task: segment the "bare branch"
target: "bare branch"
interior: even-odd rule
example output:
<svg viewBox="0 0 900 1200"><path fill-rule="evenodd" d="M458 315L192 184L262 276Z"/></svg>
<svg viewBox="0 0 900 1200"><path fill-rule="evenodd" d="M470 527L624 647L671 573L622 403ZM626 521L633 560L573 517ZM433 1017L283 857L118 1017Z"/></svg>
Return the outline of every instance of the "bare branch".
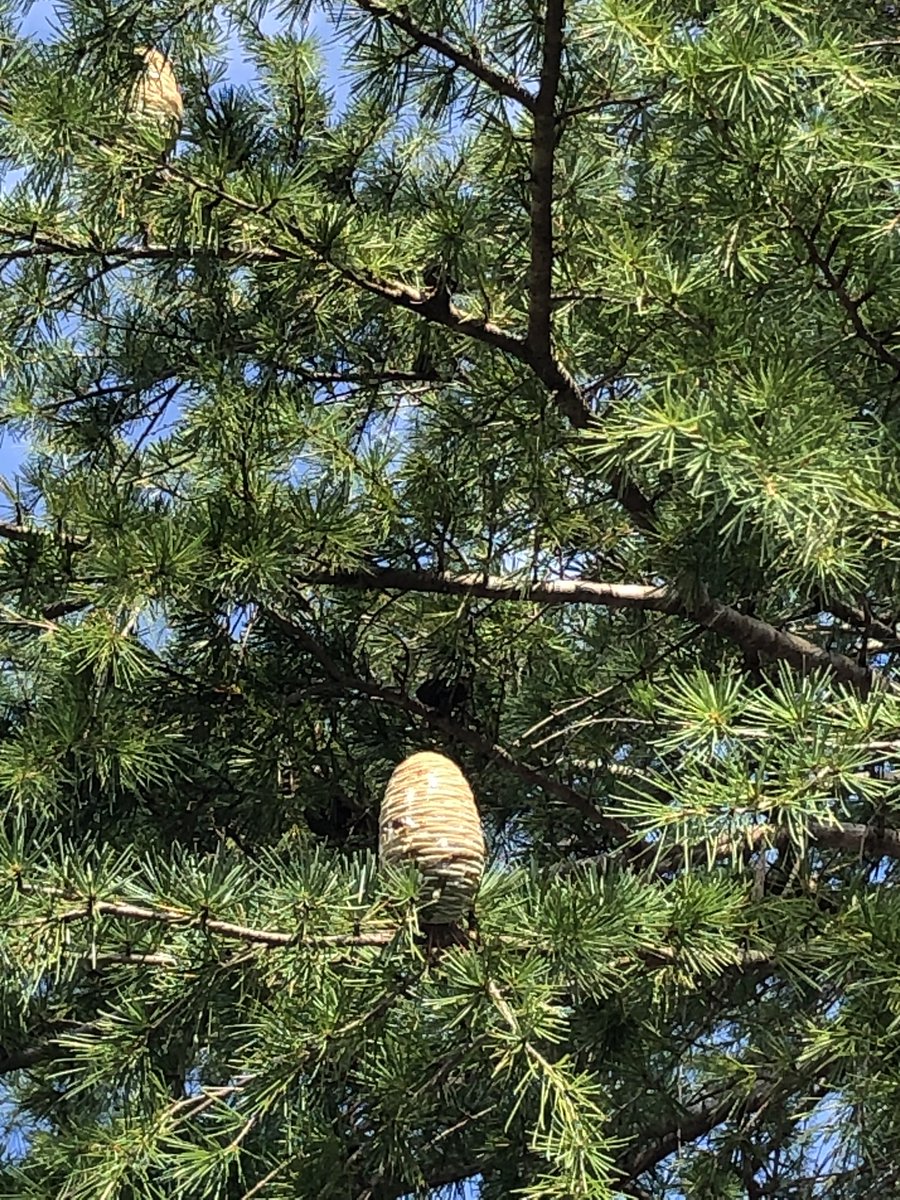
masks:
<svg viewBox="0 0 900 1200"><path fill-rule="evenodd" d="M811 821L806 827L809 838L817 845L828 849L849 852L858 858L874 862L883 859L900 860L900 830L891 828L877 829L862 823ZM784 844L790 839L787 830L768 824L759 824L746 831L743 836L746 843L750 849ZM734 838L728 837L722 839L716 847L714 858L731 853L734 847Z"/></svg>
<svg viewBox="0 0 900 1200"><path fill-rule="evenodd" d="M326 584L357 589L395 589L407 591L470 596L496 600L535 602L551 605L574 604L591 604L611 608L635 608L673 614L684 613L683 605L668 589L644 585L620 584L580 580L548 580L534 583L505 576L494 576L477 573L453 575L413 570L372 568L353 571L311 572L294 579L297 583Z"/></svg>
<svg viewBox="0 0 900 1200"><path fill-rule="evenodd" d="M122 953L110 953L96 954L85 959L85 965L95 969L107 966L121 965L126 966L140 966L157 967L169 969L177 969L180 964L176 956L164 953L120 952Z"/></svg>
<svg viewBox="0 0 900 1200"><path fill-rule="evenodd" d="M56 1039L64 1035L83 1035L92 1031L95 1027L88 1023L74 1025L66 1022L60 1022L50 1031L51 1035L48 1040L23 1049L4 1054L0 1059L0 1076L27 1069L53 1056L60 1049Z"/></svg>
<svg viewBox="0 0 900 1200"><path fill-rule="evenodd" d="M531 256L529 276L529 306L527 341L535 362L544 362L551 358L551 301L553 261L553 201L554 163L557 140L556 117L556 102L560 77L565 17L565 0L548 0L544 23L542 61L539 90L533 112L533 129L531 163Z"/></svg>
<svg viewBox="0 0 900 1200"><path fill-rule="evenodd" d="M534 111L536 98L513 78L486 64L478 48L474 45L467 51L455 46L445 38L428 32L411 19L406 8L392 9L376 0L356 0L357 5L377 19L386 21L409 36L419 47L429 49L448 61L468 72L495 92L517 102L529 111Z"/></svg>
<svg viewBox="0 0 900 1200"><path fill-rule="evenodd" d="M583 105L576 105L562 110L559 118L568 122L571 118L583 115L594 115L602 113L606 108L621 106L642 109L661 98L661 93L649 93L641 95L625 97L611 96Z"/></svg>
<svg viewBox="0 0 900 1200"><path fill-rule="evenodd" d="M900 859L900 830L890 829L877 830L863 824L833 823L835 824L817 822L810 825L809 833L816 843L831 849L850 851L862 857L874 860L883 858Z"/></svg>
<svg viewBox="0 0 900 1200"><path fill-rule="evenodd" d="M46 531L37 528L0 520L0 538L12 541L33 541L36 537L46 536Z"/></svg>
<svg viewBox="0 0 900 1200"><path fill-rule="evenodd" d="M621 1157L617 1164L625 1181L636 1179L674 1153L683 1145L693 1143L730 1119L745 1117L760 1111L769 1104L773 1097L773 1084L758 1082L748 1096L729 1093L724 1096L709 1096L688 1110L674 1123L655 1131L642 1147Z"/></svg>
<svg viewBox="0 0 900 1200"><path fill-rule="evenodd" d="M83 611L92 605L93 601L86 599L73 599L71 600L60 600L41 609L42 617L47 620L55 621L63 617Z"/></svg>
<svg viewBox="0 0 900 1200"><path fill-rule="evenodd" d="M418 1186L429 1193L455 1185L459 1187L467 1180L479 1175L483 1175L494 1165L492 1160L487 1157L471 1163L445 1167L428 1172L426 1177ZM408 1180L402 1181L392 1181L380 1180L377 1184L365 1188L358 1194L354 1196L354 1200L400 1200L416 1191L416 1184Z"/></svg>
<svg viewBox="0 0 900 1200"><path fill-rule="evenodd" d="M861 610L856 609L837 600L821 600L822 610L828 612L838 620L870 634L884 644L892 644L898 641L898 633L891 626L876 618L867 619L867 614Z"/></svg>
<svg viewBox="0 0 900 1200"><path fill-rule="evenodd" d="M77 550L86 548L89 540L85 538L81 538L50 528L27 525L10 521L0 520L0 539L12 541L32 541L43 538L54 539L61 545L68 549Z"/></svg>
<svg viewBox="0 0 900 1200"><path fill-rule="evenodd" d="M580 580L553 580L531 583L503 577L472 574L457 576L415 571L370 569L351 572L311 572L296 582L322 584L361 589L389 589L474 596L501 600L535 602L551 605L568 604L591 604L609 608L630 608L686 617L723 636L743 648L785 661L801 670L824 669L860 692L866 692L872 686L872 673L849 657L822 648L800 636L779 630L769 624L715 600L706 599L692 612L671 589L642 585L613 584Z"/></svg>

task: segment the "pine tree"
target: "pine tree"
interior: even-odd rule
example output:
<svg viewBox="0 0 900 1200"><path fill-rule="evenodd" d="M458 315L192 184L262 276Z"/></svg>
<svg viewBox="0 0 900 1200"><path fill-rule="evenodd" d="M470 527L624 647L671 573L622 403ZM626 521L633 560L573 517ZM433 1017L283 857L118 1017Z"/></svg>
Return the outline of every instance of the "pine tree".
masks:
<svg viewBox="0 0 900 1200"><path fill-rule="evenodd" d="M0 69L1 420L30 447L25 465L7 478L0 536L0 1109L7 1124L0 1194L25 1200L396 1199L460 1186L481 1197L800 1200L886 1196L900 1189L900 904L899 900L900 312L900 14L883 0L510 0L302 1L62 0L49 33L24 34L17 5L3 6ZM417 750L439 750L461 766L479 803L490 856L469 928L438 944L421 929L417 870L376 863L379 802L395 765ZM159 122L135 101L150 48L176 73ZM252 82L228 83L229 46Z"/></svg>

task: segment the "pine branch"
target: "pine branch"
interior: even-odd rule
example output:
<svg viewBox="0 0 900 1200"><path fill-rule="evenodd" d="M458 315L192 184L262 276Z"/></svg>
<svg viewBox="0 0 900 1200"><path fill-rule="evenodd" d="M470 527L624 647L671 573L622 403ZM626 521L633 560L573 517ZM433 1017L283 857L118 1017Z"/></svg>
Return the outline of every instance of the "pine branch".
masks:
<svg viewBox="0 0 900 1200"><path fill-rule="evenodd" d="M477 46L473 44L468 52L454 45L445 38L429 32L416 23L410 16L405 6L393 9L375 0L355 0L357 6L379 20L383 20L409 36L419 48L427 48L458 67L467 71L493 91L520 104L529 111L534 111L536 104L535 96L513 78L486 64Z"/></svg>
<svg viewBox="0 0 900 1200"><path fill-rule="evenodd" d="M276 623L298 641L319 661L329 678L338 686L382 701L419 718L428 724L499 763L504 769L565 803L624 842L631 842L631 832L625 823L605 815L580 793L514 758L509 751L467 728L439 715L425 705L398 690L377 685L345 671L310 634L295 622L270 610L264 610ZM489 590L492 577L474 577L477 581L471 591L465 584L457 590L453 585L471 577L427 576L424 572L387 571L380 572L323 573L307 576L302 582L358 586L401 587L407 590L446 591L452 594L473 594L495 599L526 599L549 603L570 602L605 603L599 599L573 600L564 594L562 599L546 600L541 589L558 585L564 590L573 582L576 587L614 589L614 602L626 606L620 593L626 589L643 590L634 585L613 585L571 581L552 581L524 589L502 579L497 590ZM879 858L900 859L900 831L889 830L877 831L861 824L812 822L809 826L810 836L821 845ZM753 836L761 841L768 837L776 839L784 834L777 827L761 825L754 828ZM414 587L417 581L430 579L451 584L445 588ZM717 850L715 858L731 853L732 843L728 838ZM659 589L646 588L647 592L659 593ZM395 582L387 583L384 576L389 576ZM637 857L631 849L628 857Z"/></svg>
<svg viewBox="0 0 900 1200"><path fill-rule="evenodd" d="M884 343L868 326L861 313L862 305L872 297L865 294L854 297L846 287L846 271L835 271L832 264L837 242L837 237L825 253L821 251L813 234L794 218L787 206L779 205L781 210L788 220L792 229L798 234L807 252L809 261L821 275L825 286L834 296L846 314L856 337L871 349L876 359L900 375L900 356L890 350Z"/></svg>
<svg viewBox="0 0 900 1200"><path fill-rule="evenodd" d="M220 186L195 177L183 169L167 166L167 177L250 214L273 221L281 231L338 273L340 277L354 286L458 334L494 348L527 366L551 393L558 410L575 429L586 429L593 419L592 411L577 383L551 352L535 353L527 339L519 338L484 318L457 308L442 292L432 294L340 264L297 225L266 207L247 201ZM238 247L223 245L199 249L188 246L103 247L33 231L0 227L0 236L26 244L0 254L0 258L27 257L34 252L72 257L95 256L110 269L136 260L180 262L201 257L246 265L303 261L293 247L275 244ZM654 503L624 473L612 469L606 477L612 491L639 528L652 529L654 524ZM550 286L548 281L546 298L548 315L550 308Z"/></svg>
<svg viewBox="0 0 900 1200"><path fill-rule="evenodd" d="M28 525L4 520L0 520L0 539L5 540L27 542L42 539L53 538L64 548L74 550L84 550L89 544L89 539L73 535L57 530Z"/></svg>
<svg viewBox="0 0 900 1200"><path fill-rule="evenodd" d="M759 1081L748 1094L712 1092L689 1108L673 1123L655 1131L643 1146L620 1157L617 1164L623 1181L628 1182L637 1179L683 1147L697 1142L728 1121L745 1119L761 1112L775 1102L785 1097L788 1088L780 1087L770 1081ZM814 1094L821 1096L827 1090L823 1085L811 1089Z"/></svg>
<svg viewBox="0 0 900 1200"><path fill-rule="evenodd" d="M397 925L345 934L301 936L280 931L254 928L211 918L203 911L193 914L160 906L131 903L125 900L103 901L54 888L32 884L20 879L17 886L19 892L28 895L39 895L71 905L58 913L48 913L38 919L45 925L54 922L69 925L79 921L92 922L100 915L129 922L148 923L175 929L194 927L223 938L270 950L293 948L318 949L338 949L389 946L404 929ZM62 1048L62 1037L94 1033L95 1027L89 1023L76 1025L62 1021L50 1030L47 1040L0 1057L0 1076L28 1068L55 1056ZM85 957L84 963L94 969L108 965L161 968L169 970L190 969L174 955L159 951L151 953L102 951ZM651 971L664 970L681 965L680 951L666 946L634 947L630 953L617 958L613 964L624 972L638 962ZM778 963L769 953L753 950L737 951L734 961L723 966L723 971L774 969ZM543 949L530 940L522 942L501 934L491 940L510 951L530 954ZM244 961L244 955L233 958L234 966ZM489 985L496 993L496 984Z"/></svg>
<svg viewBox="0 0 900 1200"><path fill-rule="evenodd" d="M89 899L54 915L51 919L65 925L102 916L132 921L183 928L195 927L222 937L269 948L281 948L295 946L314 948L357 946L384 946L396 936L397 928L390 928L361 933L303 937L283 932L257 929L208 917L205 913L188 913L175 909L147 906L128 903ZM42 889L21 881L17 886L27 894L37 894L45 891L49 896L58 895L51 889ZM172 966L171 962L160 962L154 964ZM147 956L140 956L146 965L154 965L145 960Z"/></svg>
<svg viewBox="0 0 900 1200"><path fill-rule="evenodd" d="M76 241L34 231L0 227L0 236L27 244L0 253L0 259L27 259L38 255L74 258L88 257L111 261L116 267L142 261L179 263L196 259L210 259L244 265L298 262L297 252L289 247L276 245L196 247L188 245L104 246ZM530 356L525 342L486 320L442 302L442 297L423 293L407 285L381 280L325 259L347 282L462 335L487 344L530 366ZM226 200L242 210L262 216L260 208L220 188L180 172L179 176L196 189L208 192L220 200ZM573 423L582 429L588 422L591 411L572 396L559 401ZM280 222L287 233L298 240L306 249L321 255L321 250L293 223ZM547 373L550 387L573 390L574 382L559 369ZM343 376L336 375L325 381L344 382Z"/></svg>
<svg viewBox="0 0 900 1200"><path fill-rule="evenodd" d="M554 258L553 243L553 194L555 155L557 140L556 117L556 102L560 78L565 18L565 0L548 0L544 24L542 59L539 90L533 112L533 129L531 163L531 257L529 275L529 304L527 342L535 364L549 362L552 358L551 335L551 299Z"/></svg>
<svg viewBox="0 0 900 1200"><path fill-rule="evenodd" d="M132 245L120 244L105 246L98 242L85 242L32 228L19 230L8 226L0 226L0 238L14 243L9 249L0 249L0 264L43 257L82 258L95 259L112 269L136 262L181 262L199 259L242 264L278 264L296 258L285 251L264 246L242 247L220 243L214 247L194 246L189 243Z"/></svg>
<svg viewBox="0 0 900 1200"><path fill-rule="evenodd" d="M19 879L16 890L25 895L42 896L71 905L59 912L46 914L34 919L41 924L55 922L67 925L83 921L91 922L100 916L179 929L196 928L225 939L274 950L290 948L319 949L334 949L388 946L402 931L402 926L392 925L348 933L303 935L250 927L213 918L203 910L193 913L167 907L132 903L124 900L104 901L51 887L34 884ZM173 968L180 965L174 955L162 952L146 953L129 951L125 952L104 952L84 959L92 965L128 965ZM653 947L635 947L630 954L651 969L663 969L680 964L679 950L662 945ZM739 952L728 966L745 969L774 968L778 961L767 952L749 949ZM531 940L522 942L500 933L494 940L509 949L533 952L542 949ZM631 959L626 954L616 959L616 964L624 969Z"/></svg>
<svg viewBox="0 0 900 1200"><path fill-rule="evenodd" d="M312 572L296 579L298 583L321 584L360 589L389 589L444 594L468 595L497 600L535 602L551 605L568 604L589 604L612 608L625 608L683 616L726 638L742 648L784 661L800 670L825 669L840 681L865 694L873 684L872 672L849 657L823 648L798 635L786 632L713 599L706 599L691 611L670 589L643 585L614 584L581 580L550 580L532 584L504 577L471 574L458 576L387 568L342 572Z"/></svg>

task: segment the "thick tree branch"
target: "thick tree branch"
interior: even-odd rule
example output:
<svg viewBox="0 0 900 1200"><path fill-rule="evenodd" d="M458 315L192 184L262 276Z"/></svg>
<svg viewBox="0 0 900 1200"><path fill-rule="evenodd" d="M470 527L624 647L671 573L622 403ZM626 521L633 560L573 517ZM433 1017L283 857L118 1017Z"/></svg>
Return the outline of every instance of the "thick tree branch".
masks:
<svg viewBox="0 0 900 1200"><path fill-rule="evenodd" d="M588 604L611 608L627 608L648 610L675 615L685 611L679 599L666 589L647 585L605 583L585 580L550 580L534 583L505 576L494 576L477 573L453 575L422 571L389 568L381 569L372 568L353 571L308 572L294 581L303 584L325 584L362 590L392 589L439 594L466 595L495 600L535 602L549 605Z"/></svg>
<svg viewBox="0 0 900 1200"><path fill-rule="evenodd" d="M467 72L498 94L517 102L529 111L534 111L536 98L513 78L489 66L483 59L477 46L471 45L468 51L454 45L445 38L429 32L417 24L410 16L405 6L392 9L376 0L355 0L357 5L377 19L385 21L411 38L418 47L428 49Z"/></svg>
<svg viewBox="0 0 900 1200"><path fill-rule="evenodd" d="M655 1131L643 1146L620 1157L617 1164L625 1181L633 1180L650 1170L679 1149L683 1145L690 1144L707 1135L730 1119L747 1117L763 1109L772 1101L776 1090L770 1082L760 1082L746 1095L710 1096L693 1106L674 1123Z"/></svg>
<svg viewBox="0 0 900 1200"><path fill-rule="evenodd" d="M900 830L892 829L877 830L863 824L812 822L809 827L809 834L816 843L827 848L848 851L871 860L886 858L900 860Z"/></svg>
<svg viewBox="0 0 900 1200"><path fill-rule="evenodd" d="M580 580L554 580L530 583L502 577L472 574L456 576L426 572L385 569L348 572L308 572L298 583L322 584L359 589L389 589L473 596L501 600L536 602L549 605L568 604L591 604L609 608L630 608L686 617L725 637L742 648L785 661L801 670L826 669L840 681L865 693L872 685L872 673L848 657L822 648L800 636L782 631L769 624L715 600L707 599L691 610L669 589L643 585L612 584Z"/></svg>
<svg viewBox="0 0 900 1200"><path fill-rule="evenodd" d="M543 34L543 43L539 90L533 112L533 128L531 162L531 218L528 325L527 342L535 363L545 363L552 357L551 338L551 302L554 255L553 246L553 205L554 163L557 137L556 124L556 102L560 77L565 17L565 0L547 0Z"/></svg>
<svg viewBox="0 0 900 1200"><path fill-rule="evenodd" d="M805 827L810 840L818 846L850 853L861 859L876 862L882 859L900 860L900 830L890 828L876 829L862 823L812 821ZM758 824L743 835L748 849L784 845L790 840L786 830L770 824ZM731 853L734 847L734 838L723 838L716 848L714 857L718 858ZM704 857L701 852L700 862Z"/></svg>
<svg viewBox="0 0 900 1200"><path fill-rule="evenodd" d="M716 600L708 599L700 604L692 616L708 628L746 649L783 661L800 670L825 669L838 680L864 695L870 690L875 678L870 670L847 656L820 647L798 635L779 630L763 621L742 613Z"/></svg>

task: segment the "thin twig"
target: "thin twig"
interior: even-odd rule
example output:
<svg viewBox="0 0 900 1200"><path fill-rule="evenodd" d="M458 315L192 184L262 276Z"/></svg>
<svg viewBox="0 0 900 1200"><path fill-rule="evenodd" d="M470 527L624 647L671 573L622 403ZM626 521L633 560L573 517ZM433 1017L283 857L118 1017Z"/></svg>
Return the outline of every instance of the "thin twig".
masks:
<svg viewBox="0 0 900 1200"><path fill-rule="evenodd" d="M358 6L379 20L383 20L406 34L420 47L429 49L456 66L465 70L493 91L517 102L531 112L535 107L535 97L513 78L487 64L476 46L472 45L468 51L464 50L442 37L425 30L411 18L406 8L391 9L375 0L355 0Z"/></svg>

